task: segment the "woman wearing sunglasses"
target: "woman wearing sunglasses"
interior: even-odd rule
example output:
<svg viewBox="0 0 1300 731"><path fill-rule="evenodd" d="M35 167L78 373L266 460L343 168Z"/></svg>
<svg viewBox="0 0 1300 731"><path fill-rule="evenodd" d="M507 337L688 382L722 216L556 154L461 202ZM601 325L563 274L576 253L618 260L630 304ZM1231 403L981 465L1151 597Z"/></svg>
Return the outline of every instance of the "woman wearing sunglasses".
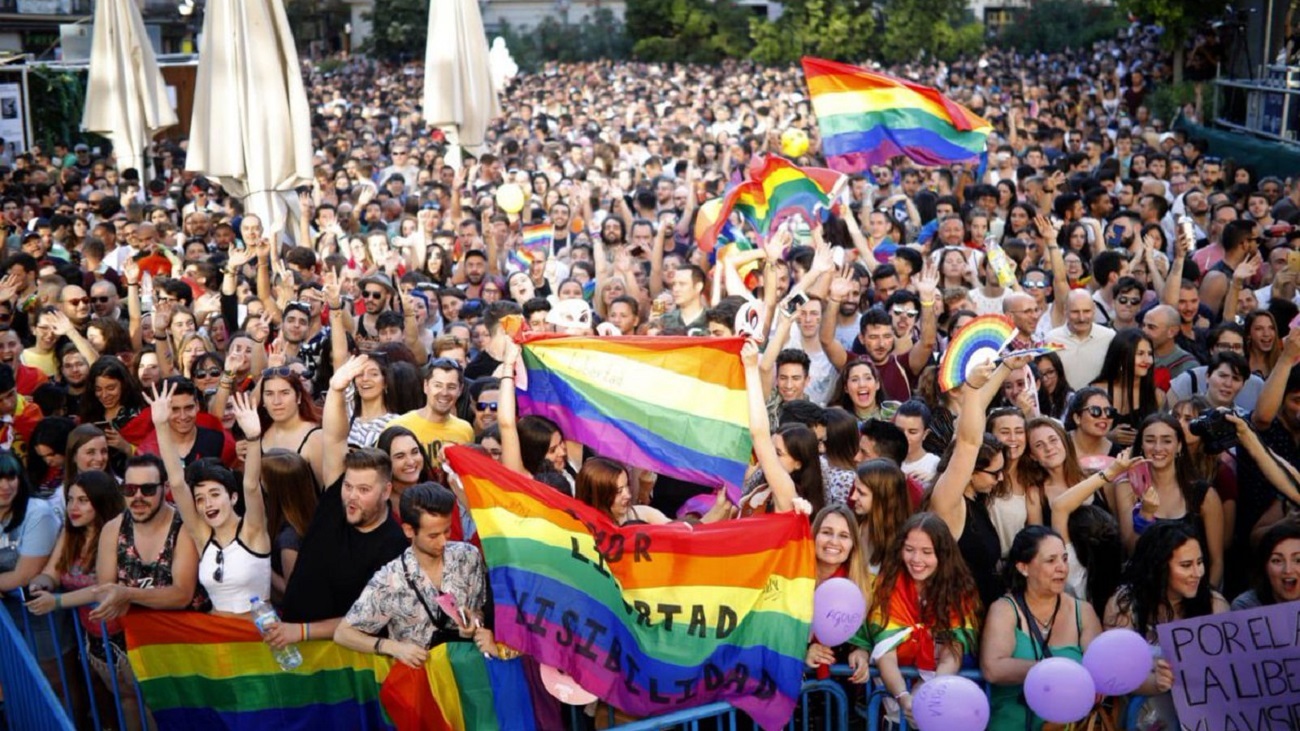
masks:
<svg viewBox="0 0 1300 731"><path fill-rule="evenodd" d="M239 394L234 397L233 410L235 418L251 448L246 452L242 490L234 473L215 460L201 460L185 468L167 422L176 385L166 383L160 392L156 391L151 406L161 456L166 466L169 486L186 530L199 553L199 581L211 600L214 612L233 615L248 614L250 597L270 597L272 573L270 557L271 543L267 530L266 513L260 480L261 451L259 447L261 425L250 394ZM242 519L235 509L242 496L244 506Z"/></svg>
<svg viewBox="0 0 1300 731"><path fill-rule="evenodd" d="M1112 453L1120 448L1110 441L1109 434L1117 415L1106 392L1100 388L1090 386L1077 390L1070 402L1070 408L1066 416L1065 425L1069 433L1081 466L1085 469L1094 471L1104 469L1112 460Z"/></svg>

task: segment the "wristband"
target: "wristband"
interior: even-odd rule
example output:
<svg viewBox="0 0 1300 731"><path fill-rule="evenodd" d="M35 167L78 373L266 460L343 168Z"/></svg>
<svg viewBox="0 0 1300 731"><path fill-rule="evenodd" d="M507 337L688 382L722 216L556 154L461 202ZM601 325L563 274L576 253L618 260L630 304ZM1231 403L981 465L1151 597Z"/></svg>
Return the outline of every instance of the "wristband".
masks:
<svg viewBox="0 0 1300 731"><path fill-rule="evenodd" d="M54 599L55 609L59 610L63 609L62 604L61 594L55 594Z"/></svg>
<svg viewBox="0 0 1300 731"><path fill-rule="evenodd" d="M904 697L911 696L910 691L905 690L893 696L896 701L900 701Z"/></svg>
<svg viewBox="0 0 1300 731"><path fill-rule="evenodd" d="M931 307L935 305L935 300L930 300L928 301L921 301L921 307Z"/></svg>
<svg viewBox="0 0 1300 731"><path fill-rule="evenodd" d="M377 638L374 644L373 649L374 654L378 654L382 655L381 648L381 644L384 638Z"/></svg>

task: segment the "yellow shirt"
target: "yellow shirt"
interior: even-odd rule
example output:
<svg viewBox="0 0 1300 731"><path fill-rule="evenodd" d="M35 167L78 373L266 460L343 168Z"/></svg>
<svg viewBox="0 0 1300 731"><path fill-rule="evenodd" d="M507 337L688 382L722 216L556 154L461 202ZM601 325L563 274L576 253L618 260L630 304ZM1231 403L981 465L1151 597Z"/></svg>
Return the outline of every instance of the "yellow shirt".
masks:
<svg viewBox="0 0 1300 731"><path fill-rule="evenodd" d="M470 423L453 415L449 416L446 422L438 423L432 422L422 416L419 409L402 415L390 421L386 428L401 426L410 430L425 449L430 459L437 461L436 444L461 444L472 443L474 438L473 429Z"/></svg>
<svg viewBox="0 0 1300 731"><path fill-rule="evenodd" d="M52 351L48 354L41 354L33 348L26 348L20 355L20 360L23 364L37 369L43 372L48 378L55 378L58 374L58 365L56 353Z"/></svg>

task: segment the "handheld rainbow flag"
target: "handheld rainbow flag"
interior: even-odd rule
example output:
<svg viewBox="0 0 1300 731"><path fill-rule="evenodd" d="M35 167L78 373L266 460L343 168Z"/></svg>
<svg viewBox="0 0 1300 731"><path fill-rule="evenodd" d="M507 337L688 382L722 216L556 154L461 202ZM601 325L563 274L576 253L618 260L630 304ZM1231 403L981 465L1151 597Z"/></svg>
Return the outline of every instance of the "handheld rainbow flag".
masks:
<svg viewBox="0 0 1300 731"><path fill-rule="evenodd" d="M473 643L448 643L433 649L424 669L398 669L390 658L348 650L327 639L297 643L304 663L292 673L281 670L250 620L189 612L137 610L123 617L130 664L159 729L183 731L252 731L264 729L397 729L401 731L457 731L504 728L493 719L512 719L511 729L539 730L538 719L550 718L533 707L545 703L545 690L532 691L520 660L486 661Z"/></svg>
<svg viewBox="0 0 1300 731"><path fill-rule="evenodd" d="M938 375L938 384L942 391L946 392L963 384L972 369L981 363L995 361L1001 352L1014 337L1016 330L1010 318L1004 315L991 314L978 317L970 321L953 335L941 359Z"/></svg>
<svg viewBox="0 0 1300 731"><path fill-rule="evenodd" d="M885 163L901 154L921 165L943 165L970 160L984 154L991 124L961 105L946 98L937 90L880 73L821 59L804 57L802 63L822 139L822 151L831 169L845 173L867 172L872 165Z"/></svg>
<svg viewBox="0 0 1300 731"><path fill-rule="evenodd" d="M736 210L762 235L766 235L785 218L796 212L803 212L811 222L819 207L830 207L830 193L842 177L841 173L823 168L800 167L776 155L768 155L750 169L751 177L730 189L724 197L714 223L696 243L707 253L712 250L732 210Z"/></svg>
<svg viewBox="0 0 1300 731"><path fill-rule="evenodd" d="M803 658L811 628L814 560L807 518L793 513L695 526L683 524L617 526L605 513L513 472L471 449L451 446L446 455L462 483L483 544L495 605L497 639L571 675L584 689L627 713L646 716L726 700L749 713L766 730L778 729L790 720L802 684Z"/></svg>
<svg viewBox="0 0 1300 731"><path fill-rule="evenodd" d="M570 337L555 335L531 335L522 341L517 396L520 415L538 414L557 422L566 438L580 442L600 455L664 475L704 485L726 485L736 503L753 446L749 431L744 369L739 357L743 338L643 337Z"/></svg>
<svg viewBox="0 0 1300 731"><path fill-rule="evenodd" d="M552 224L545 222L523 226L521 248L528 256L531 261L545 260L549 254L553 239L554 231Z"/></svg>

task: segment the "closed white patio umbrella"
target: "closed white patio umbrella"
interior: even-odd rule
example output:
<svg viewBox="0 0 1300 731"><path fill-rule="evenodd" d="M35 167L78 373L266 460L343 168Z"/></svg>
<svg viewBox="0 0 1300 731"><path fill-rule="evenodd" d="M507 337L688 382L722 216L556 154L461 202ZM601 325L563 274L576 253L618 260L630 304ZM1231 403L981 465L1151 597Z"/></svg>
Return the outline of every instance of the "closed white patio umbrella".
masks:
<svg viewBox="0 0 1300 731"><path fill-rule="evenodd" d="M145 169L149 141L161 130L177 124L177 116L167 96L166 87L135 0L98 0L95 7L87 93L81 127L87 131L104 135L111 140L118 169L137 168L143 181L148 179Z"/></svg>
<svg viewBox="0 0 1300 731"><path fill-rule="evenodd" d="M290 219L298 216L295 188L312 183L312 158L309 109L292 34L281 0L209 0L206 7L186 168L219 181L226 190L242 199L247 212L259 214L266 232L292 230Z"/></svg>
<svg viewBox="0 0 1300 731"><path fill-rule="evenodd" d="M489 122L502 113L490 70L488 45L477 0L431 0L426 55L423 103L423 115L428 124L442 129L448 138L447 164L460 167L460 146L475 155L481 154Z"/></svg>

